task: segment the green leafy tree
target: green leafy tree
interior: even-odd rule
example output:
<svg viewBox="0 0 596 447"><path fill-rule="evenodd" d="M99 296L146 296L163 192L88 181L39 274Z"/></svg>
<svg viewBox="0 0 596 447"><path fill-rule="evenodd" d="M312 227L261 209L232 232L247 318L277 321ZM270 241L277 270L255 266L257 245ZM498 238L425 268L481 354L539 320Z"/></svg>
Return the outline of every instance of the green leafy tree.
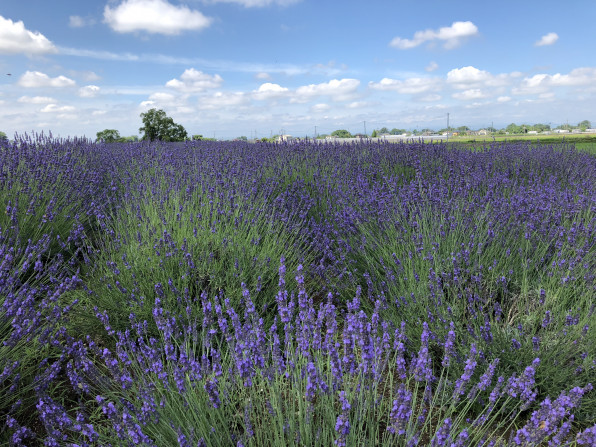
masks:
<svg viewBox="0 0 596 447"><path fill-rule="evenodd" d="M341 138L351 138L352 136L350 132L344 129L339 129L341 130L336 130L331 133L332 136L335 136Z"/></svg>
<svg viewBox="0 0 596 447"><path fill-rule="evenodd" d="M194 134L196 135L192 135L192 140L195 141L200 141L204 139L203 135L201 134Z"/></svg>
<svg viewBox="0 0 596 447"><path fill-rule="evenodd" d="M389 134L390 132L387 127L382 127L382 128L378 130L378 133L382 135L383 134Z"/></svg>
<svg viewBox="0 0 596 447"><path fill-rule="evenodd" d="M584 120L579 123L578 122L578 127L583 130L590 128L591 128L591 122L588 120Z"/></svg>
<svg viewBox="0 0 596 447"><path fill-rule="evenodd" d="M139 132L143 133L143 140L147 140L152 141L156 140L167 141L184 141L189 137L183 126L174 122L172 118L167 116L164 110L152 108L148 111L140 114L143 122L144 126L139 129Z"/></svg>
<svg viewBox="0 0 596 447"><path fill-rule="evenodd" d="M103 141L106 143L113 143L118 141L122 138L121 137L118 130L112 129L106 129L102 131L96 133L97 140L95 141Z"/></svg>
<svg viewBox="0 0 596 447"><path fill-rule="evenodd" d="M407 130L403 129L393 128L390 132L391 135L400 135L407 132L405 131Z"/></svg>
<svg viewBox="0 0 596 447"><path fill-rule="evenodd" d="M523 127L518 125L514 123L512 123L506 127L505 131L510 133L508 134L517 134L524 133L524 131Z"/></svg>
<svg viewBox="0 0 596 447"><path fill-rule="evenodd" d="M8 139L6 133L0 131L0 143L7 143L8 141Z"/></svg>
<svg viewBox="0 0 596 447"><path fill-rule="evenodd" d="M377 130L373 130L373 131L371 135L372 138L374 138L378 137Z"/></svg>

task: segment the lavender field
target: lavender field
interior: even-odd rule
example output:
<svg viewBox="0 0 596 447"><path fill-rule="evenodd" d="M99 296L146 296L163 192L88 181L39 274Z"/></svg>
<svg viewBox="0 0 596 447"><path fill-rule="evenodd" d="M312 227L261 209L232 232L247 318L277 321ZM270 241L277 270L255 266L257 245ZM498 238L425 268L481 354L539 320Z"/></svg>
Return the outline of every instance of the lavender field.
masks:
<svg viewBox="0 0 596 447"><path fill-rule="evenodd" d="M211 142L107 144L24 135L0 150L0 445L97 446L533 446L596 445L596 156L570 146L496 142L472 149L443 144L366 142L348 144Z"/></svg>

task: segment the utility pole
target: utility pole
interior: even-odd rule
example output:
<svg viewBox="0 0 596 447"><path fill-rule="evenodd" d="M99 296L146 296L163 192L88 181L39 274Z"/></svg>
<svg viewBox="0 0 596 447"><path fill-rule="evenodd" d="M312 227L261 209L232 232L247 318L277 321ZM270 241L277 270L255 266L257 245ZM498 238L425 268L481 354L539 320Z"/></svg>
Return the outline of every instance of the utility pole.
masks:
<svg viewBox="0 0 596 447"><path fill-rule="evenodd" d="M315 124L314 128L315 130L314 137L316 140L317 136L317 126Z"/></svg>
<svg viewBox="0 0 596 447"><path fill-rule="evenodd" d="M449 125L449 117L450 115L451 114L447 113L447 143L449 139L449 130L450 132Z"/></svg>
<svg viewBox="0 0 596 447"><path fill-rule="evenodd" d="M363 121L364 125L364 133L365 137L367 135L366 130L366 121Z"/></svg>

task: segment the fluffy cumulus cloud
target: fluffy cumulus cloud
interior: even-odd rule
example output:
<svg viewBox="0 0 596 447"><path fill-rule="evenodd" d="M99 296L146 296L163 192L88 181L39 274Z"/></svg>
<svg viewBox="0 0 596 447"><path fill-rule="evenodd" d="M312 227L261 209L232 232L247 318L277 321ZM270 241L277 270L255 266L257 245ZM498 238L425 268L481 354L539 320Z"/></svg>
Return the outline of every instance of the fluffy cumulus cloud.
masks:
<svg viewBox="0 0 596 447"><path fill-rule="evenodd" d="M450 70L447 74L447 82L455 88L460 89L468 89L472 87L486 86L489 87L501 87L509 85L513 79L520 77L522 73L516 72L499 74L495 75L487 71L478 69L472 66L465 66L467 67L458 68Z"/></svg>
<svg viewBox="0 0 596 447"><path fill-rule="evenodd" d="M329 82L317 84L312 84L299 87L293 92L293 96L290 102L297 103L302 103L307 102L315 98L323 96L327 96L335 101L343 101L352 99L356 96L360 81L356 79L345 78L340 80L336 79L330 80Z"/></svg>
<svg viewBox="0 0 596 447"><path fill-rule="evenodd" d="M199 30L209 26L212 20L204 15L199 11L194 10L182 5L178 6L170 4L167 0L125 0L117 6L113 8L106 4L104 10L104 21L115 31L122 33L141 31L169 35L177 35L184 31Z"/></svg>
<svg viewBox="0 0 596 447"><path fill-rule="evenodd" d="M20 96L17 101L20 103L31 104L47 104L56 102L57 101L53 98L44 96L36 96L32 97L28 96Z"/></svg>
<svg viewBox="0 0 596 447"><path fill-rule="evenodd" d="M44 35L38 32L33 32L26 29L22 21L15 22L0 15L0 54L23 54L30 55L50 53L56 53L58 49Z"/></svg>
<svg viewBox="0 0 596 447"><path fill-rule="evenodd" d="M541 37L541 39L536 42L535 41L535 46L546 46L553 45L559 38L559 37L556 33L552 32L549 33Z"/></svg>
<svg viewBox="0 0 596 447"><path fill-rule="evenodd" d="M44 73L36 71L26 71L20 78L18 82L19 86L27 88L40 88L51 87L55 88L68 87L72 87L76 85L75 81L62 75L57 77L52 78Z"/></svg>
<svg viewBox="0 0 596 447"><path fill-rule="evenodd" d="M257 90L253 91L253 98L258 100L262 100L275 99L283 97L287 95L289 91L289 89L273 83L263 83Z"/></svg>
<svg viewBox="0 0 596 447"><path fill-rule="evenodd" d="M83 98L92 98L98 95L100 90L100 87L95 85L90 85L80 88L77 95Z"/></svg>
<svg viewBox="0 0 596 447"><path fill-rule="evenodd" d="M517 95L538 94L544 93L553 87L573 87L590 86L596 84L596 68L592 67L585 67L581 68L577 68L566 74L562 74L558 73L553 75L543 73L524 78L518 87L513 89L512 92Z"/></svg>
<svg viewBox="0 0 596 447"><path fill-rule="evenodd" d="M451 26L446 27L442 27L437 30L429 29L415 32L412 39L396 37L390 42L390 46L400 49L411 49L427 42L438 41L442 41L444 48L449 49L457 48L465 39L479 34L477 26L469 21L459 21L453 22Z"/></svg>
<svg viewBox="0 0 596 447"><path fill-rule="evenodd" d="M383 78L380 82L370 82L369 85L370 89L385 91L395 91L402 94L417 94L435 90L439 87L439 79L435 78L414 77L403 80L399 80L387 78Z"/></svg>
<svg viewBox="0 0 596 447"><path fill-rule="evenodd" d="M186 93L197 93L209 89L218 88L223 82L223 80L219 74L211 75L207 74L193 68L185 70L179 79L173 79L167 82L166 86L180 91Z"/></svg>

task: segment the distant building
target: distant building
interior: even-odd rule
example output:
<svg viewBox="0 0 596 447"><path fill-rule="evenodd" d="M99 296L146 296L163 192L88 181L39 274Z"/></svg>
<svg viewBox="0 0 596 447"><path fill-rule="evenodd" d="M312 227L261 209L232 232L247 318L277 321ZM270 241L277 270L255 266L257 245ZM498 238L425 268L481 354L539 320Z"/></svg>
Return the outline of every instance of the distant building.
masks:
<svg viewBox="0 0 596 447"><path fill-rule="evenodd" d="M588 128L590 129L586 129L585 132L588 133L596 133L596 128Z"/></svg>
<svg viewBox="0 0 596 447"><path fill-rule="evenodd" d="M277 138L277 142L286 142L293 141L295 138L291 135L279 135Z"/></svg>
<svg viewBox="0 0 596 447"><path fill-rule="evenodd" d="M569 133L569 130L565 129L555 129L554 132L557 133L561 134L562 133Z"/></svg>
<svg viewBox="0 0 596 447"><path fill-rule="evenodd" d="M537 135L538 133L538 131L533 130L526 132L530 135Z"/></svg>

